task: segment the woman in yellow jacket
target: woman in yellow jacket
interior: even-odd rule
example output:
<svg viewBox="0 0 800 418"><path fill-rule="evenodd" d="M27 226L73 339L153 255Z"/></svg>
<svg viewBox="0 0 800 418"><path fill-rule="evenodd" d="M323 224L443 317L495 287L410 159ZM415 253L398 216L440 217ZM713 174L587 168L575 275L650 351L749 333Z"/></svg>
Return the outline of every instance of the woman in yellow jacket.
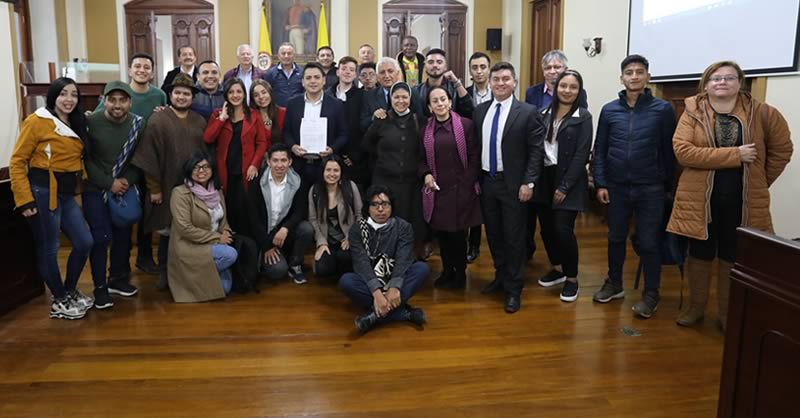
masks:
<svg viewBox="0 0 800 418"><path fill-rule="evenodd" d="M685 99L686 107L673 138L673 146L677 160L684 168L678 184L673 210L667 231L690 238L687 268L690 291L690 302L675 321L681 326L691 326L703 318L709 291L712 261L719 258L717 295L720 325L725 329L728 303L730 271L736 256L736 228L740 226L754 227L769 232L773 231L769 207L769 187L780 175L789 161L793 150L787 123L779 111L754 99L747 93L740 90L744 80L744 73L734 61L722 61L711 65L706 69L700 83L699 94Z"/></svg>
<svg viewBox="0 0 800 418"><path fill-rule="evenodd" d="M86 129L85 119L80 108L80 96L75 80L60 77L49 86L45 105L24 120L9 165L11 184L16 206L31 226L36 249L38 271L53 295L54 300L51 306L50 318L81 319L93 304L93 300L79 292L76 286L93 244L91 233L74 197L77 193L83 171L82 158ZM66 280L62 282L57 257L61 230L72 242L72 250L68 258Z"/></svg>

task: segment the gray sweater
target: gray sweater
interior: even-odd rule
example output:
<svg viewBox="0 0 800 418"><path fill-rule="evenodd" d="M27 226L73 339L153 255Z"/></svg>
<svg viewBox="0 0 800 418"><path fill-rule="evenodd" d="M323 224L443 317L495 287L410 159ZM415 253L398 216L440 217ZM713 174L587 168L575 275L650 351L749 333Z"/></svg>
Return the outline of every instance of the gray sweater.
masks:
<svg viewBox="0 0 800 418"><path fill-rule="evenodd" d="M405 273L414 262L413 253L413 229L410 223L398 217L391 217L385 226L376 231L365 219L355 223L349 232L349 240L354 272L366 282L372 293L377 289L387 290L394 287L399 289L403 286ZM390 279L385 284L377 277L373 264L373 260L377 261L382 254L388 256L389 264L392 265ZM367 246L362 237L362 227L367 230Z"/></svg>

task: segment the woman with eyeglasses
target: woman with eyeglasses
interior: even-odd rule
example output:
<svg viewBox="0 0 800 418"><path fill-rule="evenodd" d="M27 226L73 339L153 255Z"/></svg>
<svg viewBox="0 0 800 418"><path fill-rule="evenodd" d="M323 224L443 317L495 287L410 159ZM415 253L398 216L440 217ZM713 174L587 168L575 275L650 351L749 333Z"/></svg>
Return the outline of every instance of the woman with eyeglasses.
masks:
<svg viewBox="0 0 800 418"><path fill-rule="evenodd" d="M196 152L183 166L184 180L183 184L174 188L171 194L170 207L172 218L170 233L168 263L168 274L169 288L174 300L179 303L200 302L223 298L230 293L233 283L230 269L237 260L238 252L232 247L234 234L227 221L227 209L222 191L218 189L211 156L204 152Z"/></svg>
<svg viewBox="0 0 800 418"><path fill-rule="evenodd" d="M574 302L579 294L578 271L578 244L574 231L577 214L586 209L588 202L588 175L586 170L592 142L592 116L587 109L580 106L579 98L584 86L582 76L575 70L566 70L558 76L555 85L556 93L549 107L543 114L546 130L544 144L544 169L534 192L533 200L541 226L541 233L552 268L563 273L559 276L544 276L538 282L540 286L549 287L563 283L559 299L564 302Z"/></svg>
<svg viewBox="0 0 800 418"><path fill-rule="evenodd" d="M793 148L787 123L778 110L758 101L741 89L745 79L743 70L734 61L721 61L707 67L700 81L698 95L685 99L686 109L680 119L673 140L673 146L677 160L683 168L678 184L673 210L666 230L689 238L689 257L687 261L687 271L690 293L690 301L675 321L682 326L691 326L703 319L709 291L713 259L719 258L717 296L719 321L724 332L726 324L731 269L736 257L736 227L745 226L773 232L769 203L769 187L783 171L792 154Z"/></svg>

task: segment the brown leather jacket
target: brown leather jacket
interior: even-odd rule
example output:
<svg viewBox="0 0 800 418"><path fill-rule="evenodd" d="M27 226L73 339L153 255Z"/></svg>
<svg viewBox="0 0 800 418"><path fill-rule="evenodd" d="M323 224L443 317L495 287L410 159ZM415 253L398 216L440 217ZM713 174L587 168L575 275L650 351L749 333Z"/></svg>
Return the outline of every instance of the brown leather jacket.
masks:
<svg viewBox="0 0 800 418"><path fill-rule="evenodd" d="M673 146L677 160L683 167L676 194L673 211L667 228L669 232L701 240L708 239L707 224L711 222L710 199L713 189L715 170L742 166L737 147L717 148L714 138L714 112L704 94L685 99L686 109L681 117L673 139ZM790 160L793 148L787 123L779 111L754 99L747 93L739 93L739 98L732 113L743 126L743 144L756 144L757 158L753 163L744 165L742 226L754 227L769 232L773 232L770 210L769 186L776 180Z"/></svg>

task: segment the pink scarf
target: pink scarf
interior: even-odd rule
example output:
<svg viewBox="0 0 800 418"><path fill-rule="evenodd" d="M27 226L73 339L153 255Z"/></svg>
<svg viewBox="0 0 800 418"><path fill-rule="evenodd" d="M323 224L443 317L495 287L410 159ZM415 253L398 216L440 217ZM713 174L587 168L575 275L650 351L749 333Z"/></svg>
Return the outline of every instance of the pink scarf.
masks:
<svg viewBox="0 0 800 418"><path fill-rule="evenodd" d="M190 187L188 183L187 184L194 195L206 204L209 209L217 208L220 204L220 195L217 191L213 183L214 182L209 182L207 188L197 183L193 183Z"/></svg>
<svg viewBox="0 0 800 418"><path fill-rule="evenodd" d="M435 116L431 116L424 131L423 144L427 164L436 180L437 174L435 155L435 147L434 130L437 123ZM464 130L459 115L452 111L450 113L450 120L452 124L455 140L459 157L466 171L468 168L467 145ZM423 216L426 222L430 222L433 212L435 200L435 190L430 190L423 186L422 193Z"/></svg>

